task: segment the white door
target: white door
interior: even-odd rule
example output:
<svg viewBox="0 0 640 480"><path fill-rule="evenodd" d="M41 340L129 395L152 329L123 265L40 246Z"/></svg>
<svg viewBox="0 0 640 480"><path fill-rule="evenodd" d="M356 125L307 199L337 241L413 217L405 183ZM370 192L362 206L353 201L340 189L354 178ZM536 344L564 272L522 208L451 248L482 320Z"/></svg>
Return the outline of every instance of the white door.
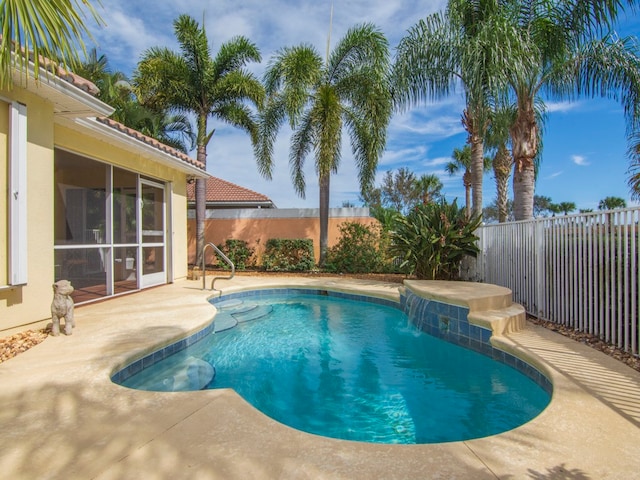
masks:
<svg viewBox="0 0 640 480"><path fill-rule="evenodd" d="M142 288L153 285L166 283L166 253L165 228L166 220L165 215L166 211L164 189L163 185L140 179L140 192L141 190L140 206L141 244L139 257L142 261L141 284Z"/></svg>

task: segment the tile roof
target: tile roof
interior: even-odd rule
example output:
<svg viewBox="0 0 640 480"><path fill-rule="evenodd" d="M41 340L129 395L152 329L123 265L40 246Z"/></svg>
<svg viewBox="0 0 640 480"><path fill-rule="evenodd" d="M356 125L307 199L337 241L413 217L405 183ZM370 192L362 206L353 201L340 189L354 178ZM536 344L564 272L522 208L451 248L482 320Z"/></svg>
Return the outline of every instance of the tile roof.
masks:
<svg viewBox="0 0 640 480"><path fill-rule="evenodd" d="M206 187L206 202L209 203L267 203L273 203L267 196L216 177L208 177ZM195 183L187 184L187 198L189 202L195 202Z"/></svg>
<svg viewBox="0 0 640 480"><path fill-rule="evenodd" d="M56 72L57 76L89 94L93 96L97 96L100 91L98 87L92 82L72 72L66 70L58 65Z"/></svg>
<svg viewBox="0 0 640 480"><path fill-rule="evenodd" d="M96 117L97 121L146 144L172 156L188 164L196 167L204 171L206 167L204 164L194 159L188 155L174 148L170 147L155 139L141 133L114 120L104 117Z"/></svg>
<svg viewBox="0 0 640 480"><path fill-rule="evenodd" d="M138 131L106 117L96 117L96 121L111 128L127 135L177 159L187 164L206 172L206 166L202 163L192 158L188 155L178 150L168 146L153 138L145 135ZM94 97L98 95L100 91L98 87L92 82L72 72L65 69L53 61L45 57L39 56L38 59L40 68L47 72L52 72L61 79L80 89L84 92ZM32 62L34 58L33 52L29 52L29 58ZM24 54L24 47L22 51Z"/></svg>
<svg viewBox="0 0 640 480"><path fill-rule="evenodd" d="M72 72L67 70L54 61L41 55L38 58L38 66L46 72L51 72L61 79L66 81L85 92L93 96L99 95L100 89L92 82ZM29 51L28 55L29 61L30 61L35 63L35 57L33 52ZM19 49L24 57L25 54L25 49L23 45ZM2 37L0 34L0 40ZM15 45L15 42L11 42Z"/></svg>

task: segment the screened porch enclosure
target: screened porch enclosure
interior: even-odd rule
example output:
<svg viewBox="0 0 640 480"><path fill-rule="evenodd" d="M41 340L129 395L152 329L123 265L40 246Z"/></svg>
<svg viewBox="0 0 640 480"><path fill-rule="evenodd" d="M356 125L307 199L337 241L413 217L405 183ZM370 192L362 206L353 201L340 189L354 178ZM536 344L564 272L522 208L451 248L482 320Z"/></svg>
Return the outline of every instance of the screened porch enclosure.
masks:
<svg viewBox="0 0 640 480"><path fill-rule="evenodd" d="M57 148L55 152L54 225L55 246L54 251L55 281L65 279L70 280L75 290L73 296L75 302L80 303L129 292L148 286L166 283L166 218L165 185L136 173L74 154Z"/></svg>

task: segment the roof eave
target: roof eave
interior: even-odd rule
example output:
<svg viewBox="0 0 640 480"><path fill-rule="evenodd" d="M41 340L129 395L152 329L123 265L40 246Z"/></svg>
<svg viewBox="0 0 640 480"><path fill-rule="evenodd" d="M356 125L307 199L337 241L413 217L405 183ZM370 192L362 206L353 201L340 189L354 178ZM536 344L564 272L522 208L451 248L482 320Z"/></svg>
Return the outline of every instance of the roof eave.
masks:
<svg viewBox="0 0 640 480"><path fill-rule="evenodd" d="M146 157L151 158L160 163L180 171L196 178L207 178L212 176L204 170L194 165L191 165L157 148L117 130L105 124L99 122L94 118L76 118L75 123L91 131L106 140L117 143L127 150L134 151Z"/></svg>
<svg viewBox="0 0 640 480"><path fill-rule="evenodd" d="M27 67L27 71L14 69L13 74L14 85L19 86L37 95L50 100L54 103L54 111L56 115L75 118L98 116L109 116L116 110L91 94L82 90L68 81L59 77L53 73L40 67L37 81L35 77L35 65L30 61Z"/></svg>

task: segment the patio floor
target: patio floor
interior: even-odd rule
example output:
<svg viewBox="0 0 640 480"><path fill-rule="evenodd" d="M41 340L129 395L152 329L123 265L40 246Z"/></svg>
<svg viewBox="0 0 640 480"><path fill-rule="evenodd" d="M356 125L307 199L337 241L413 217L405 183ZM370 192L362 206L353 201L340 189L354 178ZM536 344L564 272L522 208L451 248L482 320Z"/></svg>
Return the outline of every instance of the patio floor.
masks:
<svg viewBox="0 0 640 480"><path fill-rule="evenodd" d="M201 282L186 280L76 309L76 328L72 336L48 337L43 343L0 365L0 471L3 478L19 479L50 478L79 479L358 479L626 479L640 478L640 373L587 346L532 324L505 340L547 368L555 387L552 401L542 414L526 425L499 435L469 441L427 445L388 445L357 443L320 437L293 430L262 415L231 390L171 393L141 392L112 384L109 376L130 361L202 328L212 319L214 308L204 300L212 293L200 290ZM307 286L357 292L372 292L392 298L397 295L398 284L330 278L268 278L240 277L215 282L225 292L253 286Z"/></svg>

